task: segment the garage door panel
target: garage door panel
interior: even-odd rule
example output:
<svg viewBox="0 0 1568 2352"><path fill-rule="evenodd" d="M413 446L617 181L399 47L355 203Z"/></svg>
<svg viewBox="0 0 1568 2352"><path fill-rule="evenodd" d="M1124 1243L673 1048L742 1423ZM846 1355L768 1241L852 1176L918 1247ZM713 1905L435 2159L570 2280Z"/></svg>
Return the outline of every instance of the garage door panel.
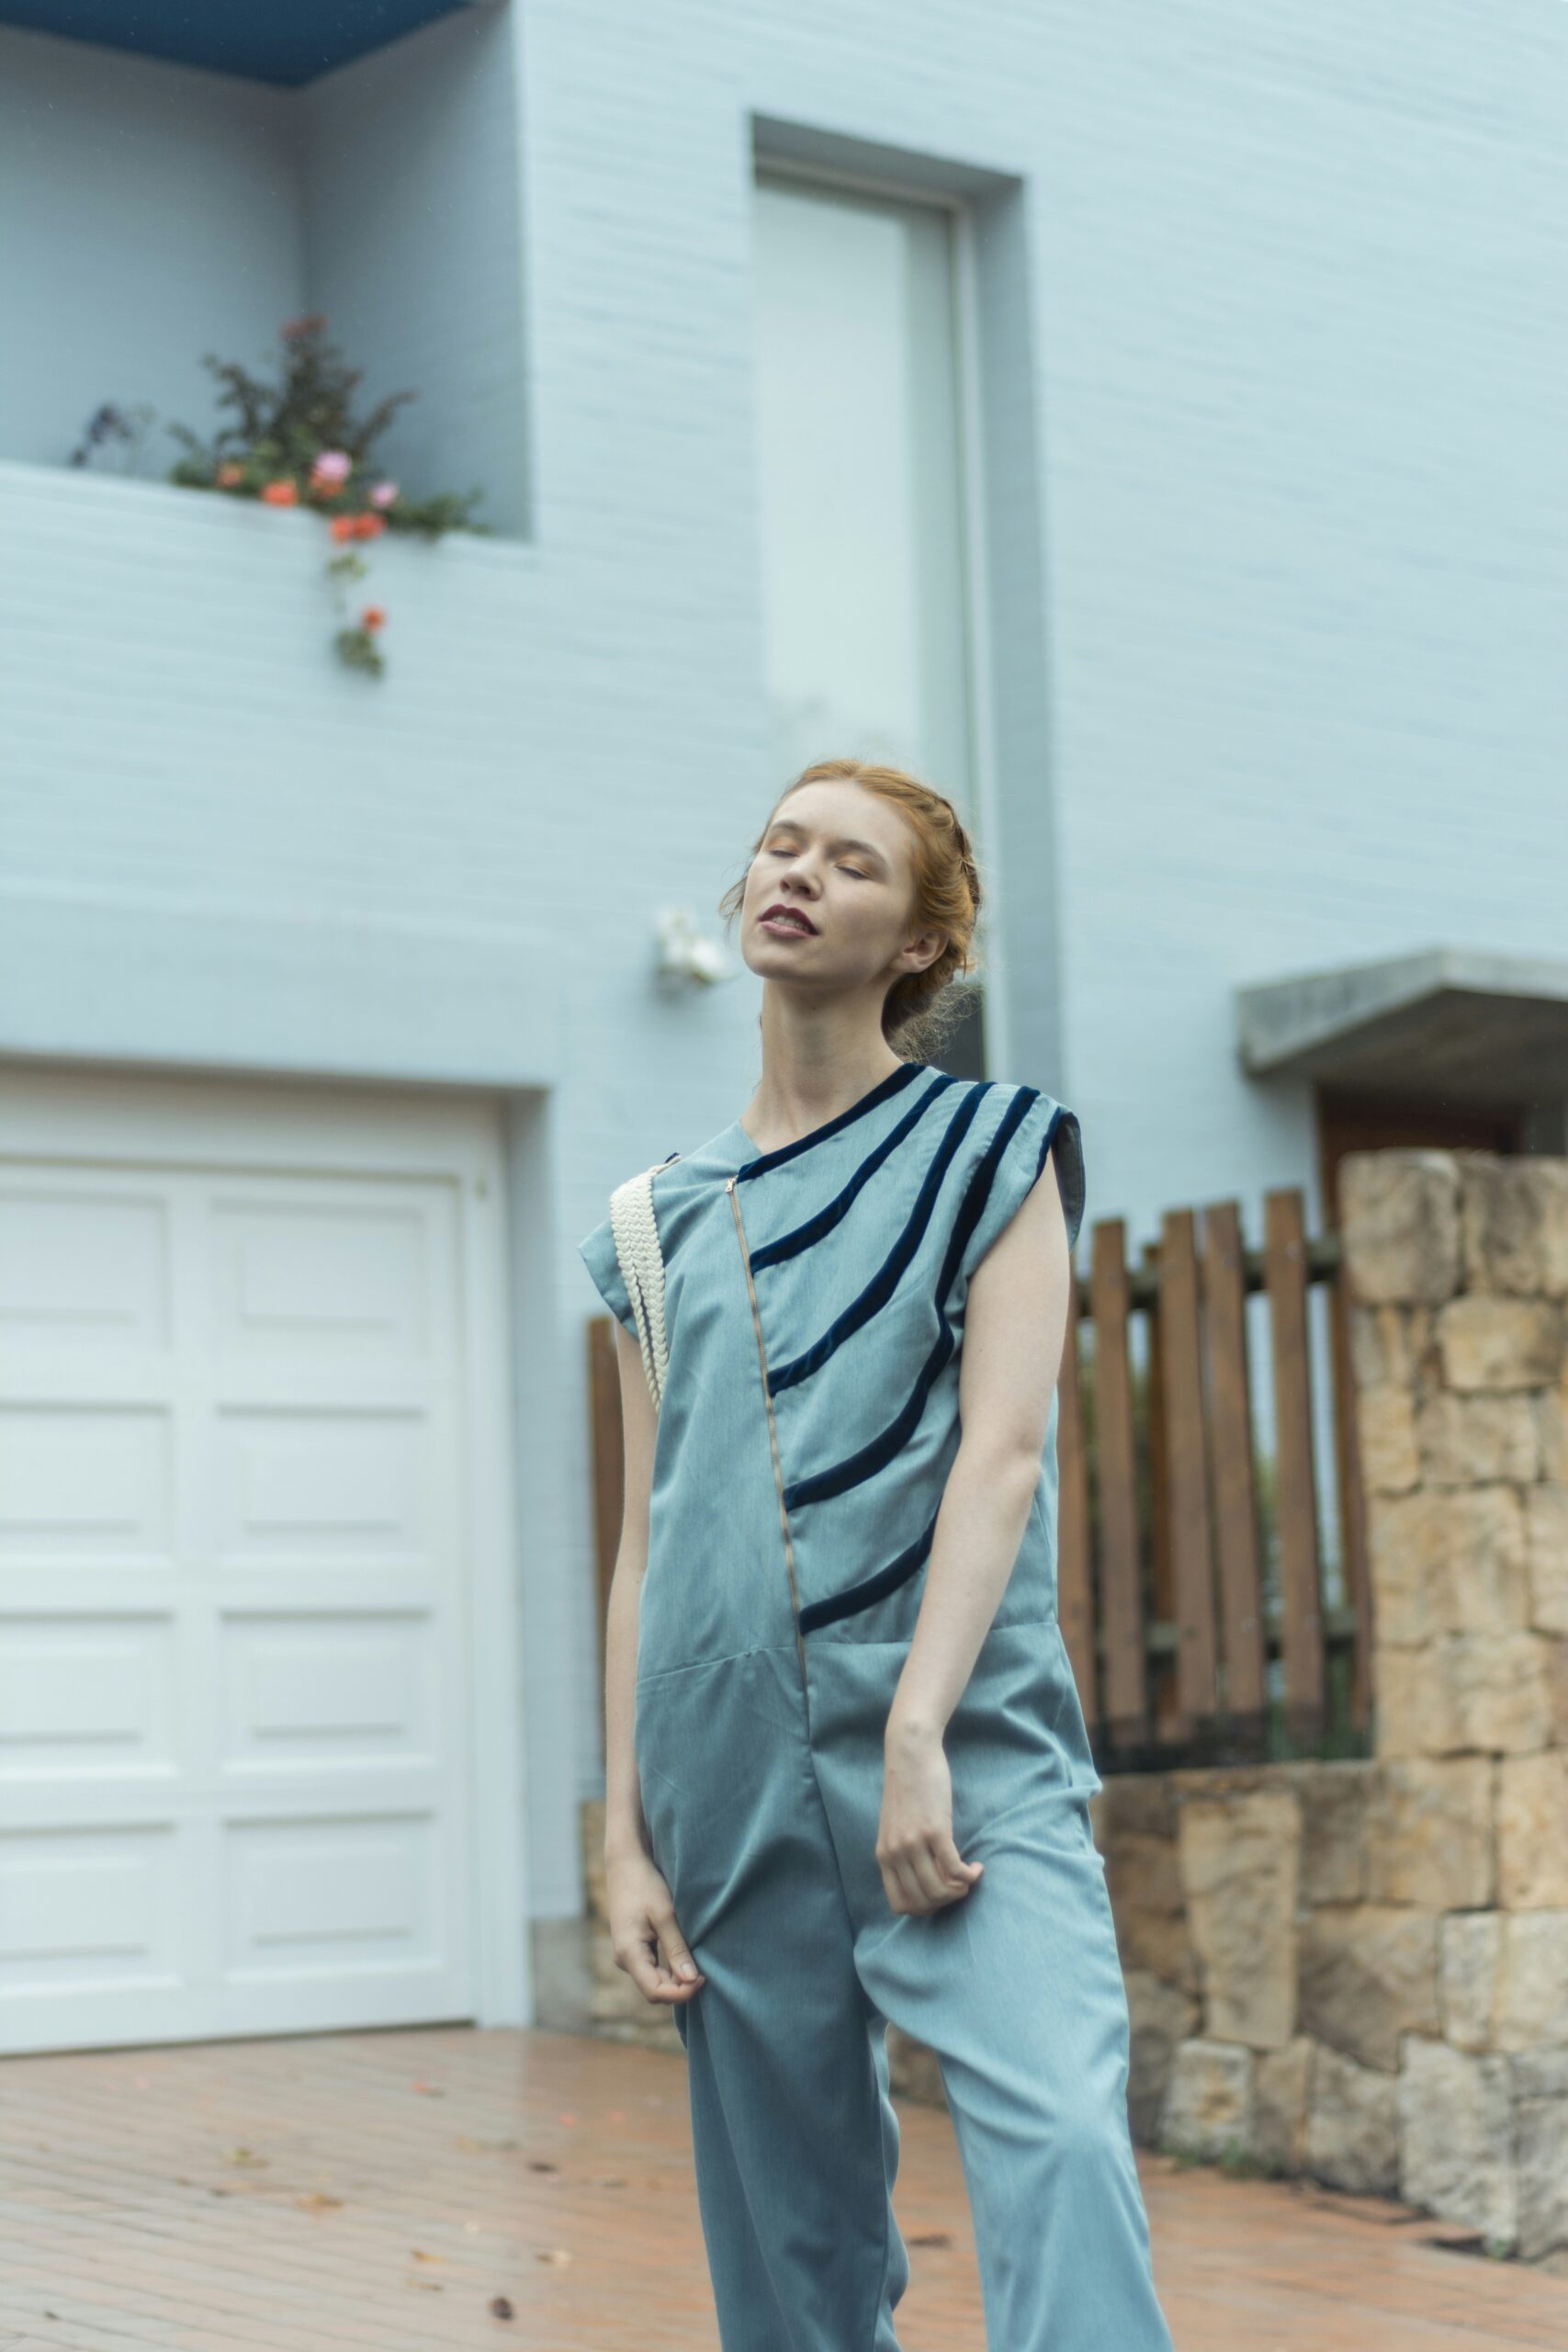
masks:
<svg viewBox="0 0 1568 2352"><path fill-rule="evenodd" d="M411 1413L425 1417L437 1403L458 1400L452 1384L435 1380L418 1369L312 1362L280 1354L265 1364L214 1365L203 1393L212 1409L235 1412L250 1409L290 1413L304 1411Z"/></svg>
<svg viewBox="0 0 1568 2352"><path fill-rule="evenodd" d="M310 1173L280 1134L279 1170L240 1165L10 1161L0 1168L0 2045L21 2049L436 2020L471 2015L466 1344L461 1313L460 1189L455 1178Z"/></svg>
<svg viewBox="0 0 1568 2352"><path fill-rule="evenodd" d="M375 1613L228 1615L223 1626L224 1764L231 1770L329 1769L349 1761L384 1770L389 1763L434 1765L443 1745L440 1701L442 1629L428 1610Z"/></svg>
<svg viewBox="0 0 1568 2352"><path fill-rule="evenodd" d="M368 1567L429 1558L434 1518L435 1448L429 1418L408 1410L271 1409L226 1409L218 1416L212 1450L214 1533L220 1564L254 1565L268 1559L297 1565L303 1555L318 1560L355 1560Z"/></svg>
<svg viewBox="0 0 1568 2352"><path fill-rule="evenodd" d="M122 1560L127 1566L155 1565L169 1558L175 1514L175 1433L170 1411L154 1406L52 1403L30 1406L9 1402L0 1407L0 1557L12 1565Z"/></svg>
<svg viewBox="0 0 1568 2352"><path fill-rule="evenodd" d="M246 1613L265 1616L296 1610L312 1615L343 1611L357 1616L369 1608L377 1612L434 1611L438 1622L435 1636L445 1657L452 1658L456 1628L449 1613L450 1598L443 1589L448 1556L444 1546L436 1559L379 1568L370 1579L360 1563L337 1561L271 1562L259 1566L230 1566L211 1581L217 1591L201 1590L204 1608L215 1598L218 1619Z"/></svg>
<svg viewBox="0 0 1568 2352"><path fill-rule="evenodd" d="M171 1325L169 1207L166 1201L152 1194L117 1194L91 1189L91 1180L59 1175L46 1186L0 1180L0 1352L20 1344L79 1352L108 1345L152 1350L166 1347Z"/></svg>
<svg viewBox="0 0 1568 2352"><path fill-rule="evenodd" d="M4 2022L5 2004L30 1992L169 1982L179 1975L180 1924L178 1838L172 1825L139 1823L118 1827L107 1825L8 1835L0 1839L0 2023Z"/></svg>
<svg viewBox="0 0 1568 2352"><path fill-rule="evenodd" d="M367 1762L357 1758L311 1758L306 1767L260 1770L243 1762L189 1763L171 1772L158 1767L139 1779L127 1775L95 1782L88 1776L62 1774L41 1781L25 1792L21 1778L0 1781L0 1839L43 1830L63 1834L96 1829L171 1828L220 1840L235 1826L276 1816L282 1804L291 1819L310 1820L349 1814L429 1814L445 1823L449 1817L449 1780L445 1758L415 1757ZM197 1868L204 1883L212 1868L210 1856Z"/></svg>
<svg viewBox="0 0 1568 2352"><path fill-rule="evenodd" d="M81 1359L67 1350L53 1350L12 1340L0 1333L0 1406L27 1409L49 1408L76 1411L87 1408L168 1410L173 1404L175 1386L173 1359L106 1346ZM90 1394L83 1376L85 1361L91 1362Z"/></svg>
<svg viewBox="0 0 1568 2352"><path fill-rule="evenodd" d="M176 1629L172 1614L149 1611L136 1614L17 1615L0 1620L0 1777L172 1772L176 1765Z"/></svg>
<svg viewBox="0 0 1568 2352"><path fill-rule="evenodd" d="M231 1980L366 1967L426 1970L440 1958L443 1906L434 1824L428 1815L251 1821L231 1825L224 1851L230 1927L225 1972Z"/></svg>
<svg viewBox="0 0 1568 2352"><path fill-rule="evenodd" d="M437 1288L435 1216L428 1202L367 1209L362 1201L346 1209L338 1199L299 1197L268 1200L219 1193L210 1209L216 1340L222 1357L245 1359L285 1351L294 1356L428 1362L451 1333L433 1304Z"/></svg>

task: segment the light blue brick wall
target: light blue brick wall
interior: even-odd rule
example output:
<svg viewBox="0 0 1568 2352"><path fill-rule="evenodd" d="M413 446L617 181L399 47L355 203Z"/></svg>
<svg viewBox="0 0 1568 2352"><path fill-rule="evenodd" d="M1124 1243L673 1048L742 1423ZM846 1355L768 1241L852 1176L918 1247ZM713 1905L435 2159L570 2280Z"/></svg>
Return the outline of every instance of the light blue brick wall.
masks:
<svg viewBox="0 0 1568 2352"><path fill-rule="evenodd" d="M378 1069L399 1047L378 1015L388 954L429 975L408 1075L552 1089L548 1119L525 1125L530 1249L521 1258L534 1902L544 1914L575 1907L574 1799L598 1766L580 1327L595 1302L572 1247L620 1175L729 1121L755 1076L753 984L669 1000L648 978L653 910L673 899L708 914L767 799L747 245L751 114L775 145L969 192L978 209L993 699L1013 1069L1073 1102L1086 1128L1091 1216L1126 1213L1137 1245L1166 1204L1315 1181L1305 1091L1258 1089L1235 1068L1229 995L1236 982L1443 939L1561 952L1568 806L1563 791L1562 16L1551 0L1398 14L1219 4L1125 9L807 0L724 11L694 0L539 0L487 17L479 80L459 19L352 70L371 103L317 175L314 230L272 183L300 119L287 95L0 34L0 107L57 76L53 139L0 140L29 197L0 280L8 312L59 334L58 408L74 425L103 390L196 409L195 354L240 345L304 299L311 252L347 316L367 219L410 126L420 74L439 60L478 143L450 162L456 220L397 213L413 283L438 255L440 300L402 336L363 320L390 374L480 388L439 464L460 488L470 445L529 526L525 541L374 551L392 670L378 685L333 670L314 525L161 489L55 474L51 383L1 393L0 522L0 627L8 661L0 922L28 952L0 972L0 1046L92 1052L137 929L204 1005L209 1051L254 1068ZM111 1050L149 1060L192 1051L171 989L118 1002ZM140 203L161 293L150 313L126 228ZM146 153L159 108L184 141L177 184ZM498 115L516 44L516 141ZM249 259L237 279L223 262L243 220ZM95 278L93 221L118 221Z"/></svg>
<svg viewBox="0 0 1568 2352"><path fill-rule="evenodd" d="M268 86L0 26L0 456L50 465L63 463L100 401L150 402L160 413L202 427L211 402L211 379L200 363L205 350L265 358L278 323L300 306L304 252L298 198L300 118L288 95Z"/></svg>
<svg viewBox="0 0 1568 2352"><path fill-rule="evenodd" d="M506 9L484 6L466 8L308 85L299 95L304 124L302 188L307 304L325 313L333 334L364 369L370 396L412 388L420 396L399 411L377 453L393 478L460 493L478 484L486 492L479 515L497 531L525 528L526 406L521 395L523 288L514 40Z"/></svg>

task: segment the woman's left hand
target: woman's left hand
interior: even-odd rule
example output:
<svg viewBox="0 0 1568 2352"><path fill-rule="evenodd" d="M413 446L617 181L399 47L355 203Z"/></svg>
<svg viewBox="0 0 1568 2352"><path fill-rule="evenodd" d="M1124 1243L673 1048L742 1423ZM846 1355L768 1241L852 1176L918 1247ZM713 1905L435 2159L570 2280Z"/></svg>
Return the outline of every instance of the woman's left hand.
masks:
<svg viewBox="0 0 1568 2352"><path fill-rule="evenodd" d="M963 1861L953 1838L951 1773L940 1734L934 1728L890 1717L885 1742L885 1777L876 1855L890 1908L900 1915L924 1916L963 1899L982 1873L983 1865Z"/></svg>

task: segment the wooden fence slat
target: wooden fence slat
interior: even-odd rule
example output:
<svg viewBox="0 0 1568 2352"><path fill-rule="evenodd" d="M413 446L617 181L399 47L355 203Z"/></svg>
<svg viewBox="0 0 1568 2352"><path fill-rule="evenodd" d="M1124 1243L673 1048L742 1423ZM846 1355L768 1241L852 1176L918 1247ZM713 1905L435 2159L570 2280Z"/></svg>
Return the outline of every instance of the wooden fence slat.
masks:
<svg viewBox="0 0 1568 2352"><path fill-rule="evenodd" d="M1105 1219L1094 1223L1089 1291L1095 1332L1095 1433L1099 1490L1099 1581L1104 1666L1105 1721L1117 1745L1141 1744L1149 1736L1144 1616L1140 1587L1135 1464L1129 1340L1129 1301L1122 1219Z"/></svg>
<svg viewBox="0 0 1568 2352"><path fill-rule="evenodd" d="M1181 1736L1187 1736L1218 1713L1217 1651L1206 1462L1194 1217L1190 1208L1167 1210L1162 1217L1160 1353L1168 1530L1177 1628L1177 1694ZM1176 1736L1174 1721L1161 1723L1162 1736Z"/></svg>
<svg viewBox="0 0 1568 2352"><path fill-rule="evenodd" d="M1093 1733L1100 1714L1092 1585L1090 1574L1087 1454L1078 1359L1081 1310L1078 1281L1075 1273L1069 1283L1068 1317L1057 1387L1057 1619L1077 1683L1087 1728Z"/></svg>
<svg viewBox="0 0 1568 2352"><path fill-rule="evenodd" d="M1159 1243L1148 1240L1144 1246L1140 1271L1145 1279L1142 1306L1145 1341L1145 1440L1147 1451L1148 1504L1149 1604L1154 1618L1173 1623L1177 1613L1168 1527L1167 1443L1161 1332L1161 1291Z"/></svg>
<svg viewBox="0 0 1568 2352"><path fill-rule="evenodd" d="M1209 1431L1223 1642L1224 1713L1232 1733L1252 1741L1262 1736L1266 1724L1266 1653L1247 1358L1245 1270L1239 1204L1231 1201L1209 1204L1204 1207L1201 1272L1209 1373Z"/></svg>
<svg viewBox="0 0 1568 2352"><path fill-rule="evenodd" d="M1306 1258L1302 1191L1296 1186L1265 1193L1265 1284L1269 1299L1275 1394L1278 1523L1286 1727L1293 1740L1307 1747L1320 1738L1324 1721L1324 1650L1317 1519L1313 1456L1306 1300Z"/></svg>
<svg viewBox="0 0 1568 2352"><path fill-rule="evenodd" d="M1372 1602L1366 1540L1365 1505L1357 1420L1354 1367L1352 1363L1350 1300L1347 1270L1343 1259L1329 1287L1328 1306L1332 1356L1336 1463L1344 1585L1343 1599L1354 1611L1355 1628L1349 1704L1350 1724L1360 1734L1371 1729L1373 1702Z"/></svg>
<svg viewBox="0 0 1568 2352"><path fill-rule="evenodd" d="M593 1526L596 1571L596 1619L601 1672L603 1668L609 1591L619 1544L624 1506L624 1444L618 1365L613 1315L604 1313L589 1317L587 1330Z"/></svg>

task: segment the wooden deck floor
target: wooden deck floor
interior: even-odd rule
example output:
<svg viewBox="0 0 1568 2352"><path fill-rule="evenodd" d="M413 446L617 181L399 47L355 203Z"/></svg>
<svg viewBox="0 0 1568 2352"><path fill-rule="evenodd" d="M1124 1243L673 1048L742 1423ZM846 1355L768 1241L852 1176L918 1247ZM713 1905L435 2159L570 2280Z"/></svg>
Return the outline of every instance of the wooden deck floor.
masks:
<svg viewBox="0 0 1568 2352"><path fill-rule="evenodd" d="M0 2348L11 2352L431 2352L505 2345L538 2352L717 2352L691 2174L682 2060L561 2035L450 2028L11 2059L0 2065ZM1483 2352L1568 2346L1568 2280L1440 2246L1438 2229L1394 2204L1333 2197L1303 2186L1241 2181L1140 2154L1160 2292L1181 2352ZM966 2204L947 2117L907 2105L897 2204L914 2269L898 2320L906 2352L986 2352Z"/></svg>

